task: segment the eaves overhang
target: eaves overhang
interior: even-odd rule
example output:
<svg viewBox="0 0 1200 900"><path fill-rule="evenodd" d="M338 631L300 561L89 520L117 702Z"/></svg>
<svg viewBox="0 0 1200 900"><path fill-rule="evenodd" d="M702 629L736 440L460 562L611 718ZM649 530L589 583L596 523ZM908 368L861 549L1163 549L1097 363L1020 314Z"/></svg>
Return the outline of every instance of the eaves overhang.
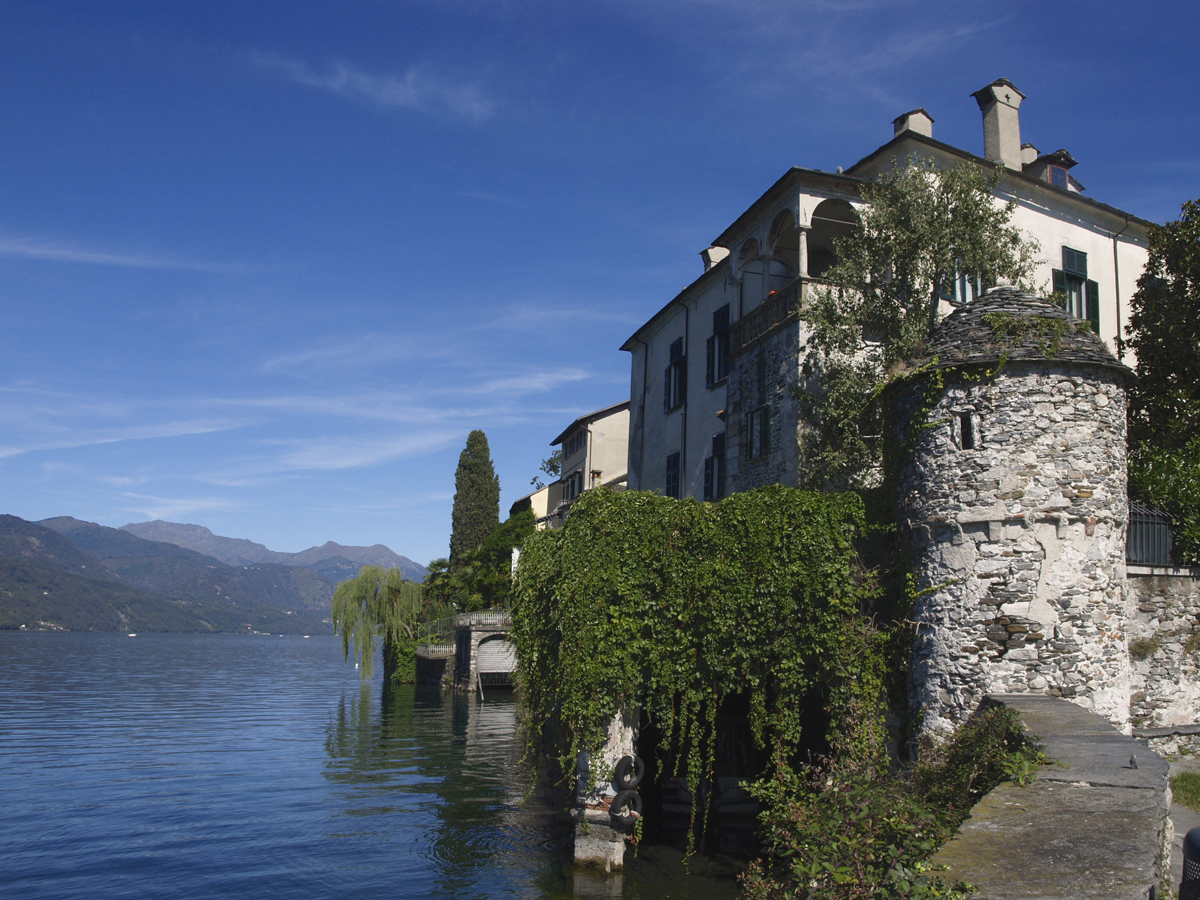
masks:
<svg viewBox="0 0 1200 900"><path fill-rule="evenodd" d="M644 334L665 316L672 306L684 307L690 294L707 287L713 282L726 276L730 262L728 256L701 275L694 281L683 289L624 342L619 349L632 352L637 344L645 344Z"/></svg>
<svg viewBox="0 0 1200 900"><path fill-rule="evenodd" d="M1004 179L1008 179L1058 200L1062 200L1105 213L1119 220L1146 228L1156 224L1131 213L1095 200L1078 193L1069 191L969 152L916 132L906 131L860 160L848 169L848 173L863 169L889 155L894 159L907 158L911 153L903 149L905 145L921 145L997 173ZM870 181L874 179L859 179Z"/></svg>
<svg viewBox="0 0 1200 900"><path fill-rule="evenodd" d="M573 430L581 426L597 421L622 410L630 408L631 400L625 400L587 414L578 418L567 427L560 435L550 442L551 447L563 443Z"/></svg>

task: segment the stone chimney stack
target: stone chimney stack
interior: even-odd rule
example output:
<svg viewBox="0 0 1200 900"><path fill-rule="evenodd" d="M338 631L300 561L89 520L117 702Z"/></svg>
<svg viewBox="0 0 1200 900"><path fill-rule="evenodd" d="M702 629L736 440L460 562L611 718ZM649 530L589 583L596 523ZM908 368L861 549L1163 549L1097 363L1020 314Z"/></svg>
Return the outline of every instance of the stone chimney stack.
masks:
<svg viewBox="0 0 1200 900"><path fill-rule="evenodd" d="M934 121L924 108L917 108L899 116L894 121L894 138L906 131L910 131L932 138L932 125Z"/></svg>
<svg viewBox="0 0 1200 900"><path fill-rule="evenodd" d="M1018 110L1024 95L1007 79L1002 78L977 91L972 95L977 101L983 114L985 149L985 157L989 160L1020 172L1022 168L1022 158Z"/></svg>

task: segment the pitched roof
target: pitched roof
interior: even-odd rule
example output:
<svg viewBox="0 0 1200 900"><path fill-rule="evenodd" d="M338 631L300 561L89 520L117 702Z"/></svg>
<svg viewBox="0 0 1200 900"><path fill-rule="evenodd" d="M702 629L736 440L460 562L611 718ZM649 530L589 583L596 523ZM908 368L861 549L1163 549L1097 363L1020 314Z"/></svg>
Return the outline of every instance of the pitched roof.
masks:
<svg viewBox="0 0 1200 900"><path fill-rule="evenodd" d="M578 418L567 427L560 435L550 442L551 447L563 443L570 433L578 427L586 425L632 406L630 400L625 400L587 414Z"/></svg>
<svg viewBox="0 0 1200 900"><path fill-rule="evenodd" d="M1045 299L1034 296L1013 287L1001 286L989 290L973 302L961 306L939 324L932 335L921 363L938 368L945 368L1019 361L1089 364L1117 370L1128 376L1133 375L1128 367L1116 359L1102 339L1092 331L1089 323L1070 316L1065 310Z"/></svg>

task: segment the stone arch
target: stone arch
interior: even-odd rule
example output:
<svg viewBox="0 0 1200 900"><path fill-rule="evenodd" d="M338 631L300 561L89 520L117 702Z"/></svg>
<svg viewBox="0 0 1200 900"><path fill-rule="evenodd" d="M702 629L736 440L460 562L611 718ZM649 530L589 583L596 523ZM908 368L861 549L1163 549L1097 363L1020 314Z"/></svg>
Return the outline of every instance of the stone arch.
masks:
<svg viewBox="0 0 1200 900"><path fill-rule="evenodd" d="M737 270L741 286L741 309L743 314L756 307L762 299L765 293L764 267L760 245L757 239L751 238L744 242L739 252Z"/></svg>
<svg viewBox="0 0 1200 900"><path fill-rule="evenodd" d="M477 676L480 682L486 687L505 685L511 685L516 658L515 647L509 640L506 631L482 636L475 649Z"/></svg>
<svg viewBox="0 0 1200 900"><path fill-rule="evenodd" d="M771 256L767 273L767 291L780 290L800 273L800 236L792 210L784 209L776 216L769 232L768 244Z"/></svg>
<svg viewBox="0 0 1200 900"><path fill-rule="evenodd" d="M838 261L834 242L851 234L858 225L858 217L850 203L841 199L827 199L819 204L813 211L811 218L812 227L808 237L808 276L815 278L819 278Z"/></svg>

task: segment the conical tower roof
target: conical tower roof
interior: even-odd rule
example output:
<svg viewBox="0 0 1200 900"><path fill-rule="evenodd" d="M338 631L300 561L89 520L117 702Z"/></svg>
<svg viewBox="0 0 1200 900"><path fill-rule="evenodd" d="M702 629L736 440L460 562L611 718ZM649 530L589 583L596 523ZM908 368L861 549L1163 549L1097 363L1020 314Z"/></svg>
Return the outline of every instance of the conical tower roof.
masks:
<svg viewBox="0 0 1200 900"><path fill-rule="evenodd" d="M1115 369L1128 376L1133 375L1128 367L1118 360L1088 322L1072 317L1063 309L1047 300L1008 286L990 289L974 301L960 307L942 321L933 332L920 364L943 368L994 364L1005 361L1076 363Z"/></svg>

